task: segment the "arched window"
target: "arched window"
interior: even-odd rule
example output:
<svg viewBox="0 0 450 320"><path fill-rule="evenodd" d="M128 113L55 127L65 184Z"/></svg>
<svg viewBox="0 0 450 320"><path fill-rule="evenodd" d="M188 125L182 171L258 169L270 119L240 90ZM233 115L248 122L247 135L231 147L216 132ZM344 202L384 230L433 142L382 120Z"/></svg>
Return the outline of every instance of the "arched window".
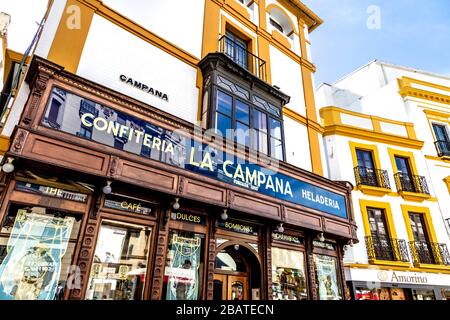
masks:
<svg viewBox="0 0 450 320"><path fill-rule="evenodd" d="M271 26L278 31L288 37L292 39L293 33L294 35L294 30L292 24L290 20L282 10L276 7L272 7L269 11L270 16L269 21Z"/></svg>

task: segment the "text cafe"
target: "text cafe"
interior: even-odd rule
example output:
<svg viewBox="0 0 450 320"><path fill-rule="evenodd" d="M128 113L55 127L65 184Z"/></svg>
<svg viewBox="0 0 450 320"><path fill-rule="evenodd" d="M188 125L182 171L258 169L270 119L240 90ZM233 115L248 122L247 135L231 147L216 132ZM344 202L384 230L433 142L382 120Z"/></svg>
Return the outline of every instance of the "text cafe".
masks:
<svg viewBox="0 0 450 320"><path fill-rule="evenodd" d="M2 173L0 219L0 299L50 300L54 299L93 300L266 300L339 300L348 299L342 260L346 244L357 241L349 197L351 184L336 182L281 162L276 170L244 150L225 148L223 142L200 140L192 124L70 73L36 56L26 78L31 90L20 122L13 133L11 146L5 157L14 159L14 173Z"/></svg>

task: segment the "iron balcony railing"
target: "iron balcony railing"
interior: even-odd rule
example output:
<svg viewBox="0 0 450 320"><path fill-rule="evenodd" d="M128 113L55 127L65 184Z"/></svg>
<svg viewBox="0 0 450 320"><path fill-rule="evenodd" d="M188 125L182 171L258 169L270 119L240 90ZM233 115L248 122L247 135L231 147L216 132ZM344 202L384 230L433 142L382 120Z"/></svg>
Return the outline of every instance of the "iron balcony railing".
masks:
<svg viewBox="0 0 450 320"><path fill-rule="evenodd" d="M435 144L438 154L439 157L450 157L450 141L442 140L440 141L436 141Z"/></svg>
<svg viewBox="0 0 450 320"><path fill-rule="evenodd" d="M267 80L266 73L266 62L250 52L244 47L240 44L234 41L226 35L223 35L219 40L219 52L223 53L231 59L237 64L246 70L262 80L265 81Z"/></svg>
<svg viewBox="0 0 450 320"><path fill-rule="evenodd" d="M431 243L423 241L413 241L409 243L414 263L416 264L420 263L425 264L433 264L449 266L450 264L450 255L446 244L438 243Z"/></svg>
<svg viewBox="0 0 450 320"><path fill-rule="evenodd" d="M358 166L354 168L356 183L358 185L363 185L383 188L387 189L391 189L390 182L387 171L385 170L374 169L366 167Z"/></svg>
<svg viewBox="0 0 450 320"><path fill-rule="evenodd" d="M399 261L408 262L409 258L407 242L404 240L394 239L387 237L381 237L379 236L375 237L369 236L365 237L365 241L369 259L383 260L388 261Z"/></svg>
<svg viewBox="0 0 450 320"><path fill-rule="evenodd" d="M409 192L424 194L430 195L428 186L425 177L416 175L410 175L402 173L398 173L394 175L397 188L398 191Z"/></svg>

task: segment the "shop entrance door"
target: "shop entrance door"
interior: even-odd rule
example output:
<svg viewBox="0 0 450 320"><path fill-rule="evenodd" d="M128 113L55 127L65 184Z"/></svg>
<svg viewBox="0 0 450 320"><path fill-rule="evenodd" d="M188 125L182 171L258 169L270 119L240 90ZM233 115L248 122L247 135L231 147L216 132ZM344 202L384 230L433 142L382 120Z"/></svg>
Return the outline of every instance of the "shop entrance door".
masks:
<svg viewBox="0 0 450 320"><path fill-rule="evenodd" d="M225 248L217 253L215 265L214 286L214 300L250 300L251 296L251 282L253 273L254 273L250 266L257 267L249 262L251 258L247 256L252 254L252 253L238 245L234 245Z"/></svg>
<svg viewBox="0 0 450 320"><path fill-rule="evenodd" d="M214 294L214 299L225 300L249 300L248 296L249 294L248 276L238 276L222 274L218 274L216 273L214 277L214 285L215 289Z"/></svg>

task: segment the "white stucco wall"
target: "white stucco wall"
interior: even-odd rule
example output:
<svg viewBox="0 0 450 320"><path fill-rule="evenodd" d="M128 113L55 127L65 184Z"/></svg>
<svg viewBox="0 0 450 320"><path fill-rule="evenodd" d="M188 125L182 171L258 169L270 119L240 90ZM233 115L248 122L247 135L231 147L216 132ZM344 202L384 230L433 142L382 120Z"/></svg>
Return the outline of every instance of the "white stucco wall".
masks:
<svg viewBox="0 0 450 320"><path fill-rule="evenodd" d="M309 149L309 144L308 135L306 127L291 119L285 116L284 119L285 147L286 145L286 158L287 162L291 164L304 169L310 171L312 170L310 154Z"/></svg>
<svg viewBox="0 0 450 320"><path fill-rule="evenodd" d="M93 19L90 31L82 54L77 73L79 75L149 104L183 119L195 123L198 109L198 90L196 86L197 69L185 63L115 25L102 17L95 15ZM168 94L169 98L168 102L121 82L119 78L121 73Z"/></svg>
<svg viewBox="0 0 450 320"><path fill-rule="evenodd" d="M153 0L149 1L133 0L104 0L103 3L109 6L152 32L199 58L201 57L203 26L204 16L205 0Z"/></svg>
<svg viewBox="0 0 450 320"><path fill-rule="evenodd" d="M273 46L270 44L270 52L272 76L272 84L278 86L282 92L288 94L291 98L290 102L288 105L289 108L304 116L306 115L306 109L305 105L301 69L297 63Z"/></svg>

